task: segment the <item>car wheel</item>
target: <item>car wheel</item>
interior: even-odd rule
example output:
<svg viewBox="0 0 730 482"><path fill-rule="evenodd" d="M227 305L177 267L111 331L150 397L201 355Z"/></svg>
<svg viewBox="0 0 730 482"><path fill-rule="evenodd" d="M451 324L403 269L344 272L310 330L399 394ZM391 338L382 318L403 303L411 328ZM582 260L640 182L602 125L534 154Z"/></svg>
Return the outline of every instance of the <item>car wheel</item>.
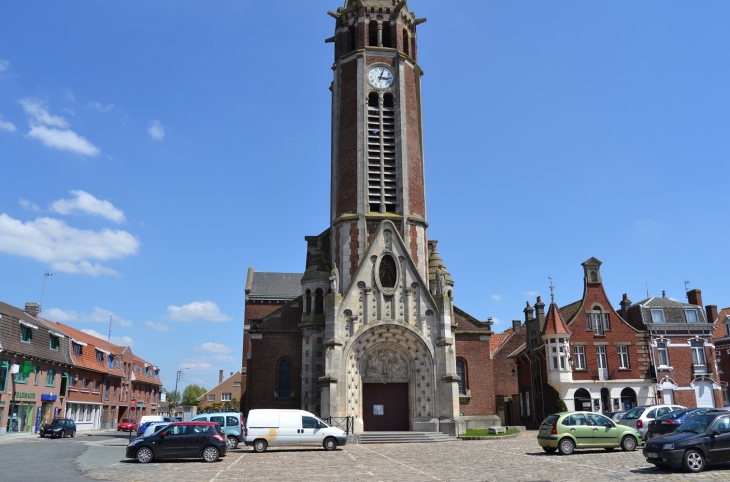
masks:
<svg viewBox="0 0 730 482"><path fill-rule="evenodd" d="M228 449L231 450L235 449L238 445L238 441L236 437L232 436L228 436L227 439Z"/></svg>
<svg viewBox="0 0 730 482"><path fill-rule="evenodd" d="M268 444L267 444L266 440L260 439L256 439L253 444L253 448L255 452L260 453L264 452L267 448Z"/></svg>
<svg viewBox="0 0 730 482"><path fill-rule="evenodd" d="M71 437L74 438L75 436L75 430L71 432Z"/></svg>
<svg viewBox="0 0 730 482"><path fill-rule="evenodd" d="M153 453L151 449L147 447L142 447L137 451L136 456L136 460L141 463L148 463L153 460Z"/></svg>
<svg viewBox="0 0 730 482"><path fill-rule="evenodd" d="M60 436L60 438L65 438L65 431L61 431Z"/></svg>
<svg viewBox="0 0 730 482"><path fill-rule="evenodd" d="M545 452L549 453L553 453L558 449L554 447L550 447L544 446L546 447L542 447Z"/></svg>
<svg viewBox="0 0 730 482"><path fill-rule="evenodd" d="M207 447L203 450L203 458L205 462L215 462L219 457L219 452L217 448L211 446Z"/></svg>
<svg viewBox="0 0 730 482"><path fill-rule="evenodd" d="M338 444L337 443L336 439L329 437L324 440L323 446L326 451L332 451L336 449Z"/></svg>
<svg viewBox="0 0 730 482"><path fill-rule="evenodd" d="M695 473L699 472L703 470L705 465L705 460L703 454L696 450L693 449L686 451L683 457L683 466L687 471Z"/></svg>
<svg viewBox="0 0 730 482"><path fill-rule="evenodd" d="M572 454L575 448L575 444L571 439L567 438L563 438L558 445L559 452L563 455L568 455Z"/></svg>
<svg viewBox="0 0 730 482"><path fill-rule="evenodd" d="M637 444L636 440L633 436L627 435L622 439L621 443L621 447L623 451L632 451L636 450Z"/></svg>

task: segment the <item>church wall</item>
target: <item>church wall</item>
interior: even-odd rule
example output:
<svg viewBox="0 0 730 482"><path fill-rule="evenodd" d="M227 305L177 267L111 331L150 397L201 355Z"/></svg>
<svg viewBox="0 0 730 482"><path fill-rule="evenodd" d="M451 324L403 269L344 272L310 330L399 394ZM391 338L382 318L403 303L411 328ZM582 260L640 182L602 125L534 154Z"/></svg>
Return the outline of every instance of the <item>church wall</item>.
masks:
<svg viewBox="0 0 730 482"><path fill-rule="evenodd" d="M408 168L408 191L410 204L408 210L410 215L417 215L426 218L425 205L425 189L423 161L420 118L421 112L419 90L418 86L420 82L419 78L420 74L416 67L407 62L404 69L405 73L405 112L406 112L408 156L407 162Z"/></svg>
<svg viewBox="0 0 730 482"><path fill-rule="evenodd" d="M462 358L466 362L467 380L467 388L470 392L471 398L467 401L460 401L459 412L466 416L483 415L492 415L496 412L495 397L493 386L494 377L493 370L493 362L490 356L489 341L482 341L480 334L457 334L455 346L457 359Z"/></svg>
<svg viewBox="0 0 730 482"><path fill-rule="evenodd" d="M358 96L358 63L355 59L341 65L340 79L338 83L340 91L339 133L337 169L337 193L336 218L346 213L353 213L357 212L358 188Z"/></svg>
<svg viewBox="0 0 730 482"><path fill-rule="evenodd" d="M299 374L302 374L301 335L300 331L299 332L269 333L254 334L251 341L252 358L248 360L247 381L248 386L245 393L246 403L245 410L269 408L288 409L301 409L301 383ZM291 387L295 392L295 398L285 401L275 400L274 393L277 389L279 361L284 358L288 359L291 363ZM262 337L256 340L257 335Z"/></svg>

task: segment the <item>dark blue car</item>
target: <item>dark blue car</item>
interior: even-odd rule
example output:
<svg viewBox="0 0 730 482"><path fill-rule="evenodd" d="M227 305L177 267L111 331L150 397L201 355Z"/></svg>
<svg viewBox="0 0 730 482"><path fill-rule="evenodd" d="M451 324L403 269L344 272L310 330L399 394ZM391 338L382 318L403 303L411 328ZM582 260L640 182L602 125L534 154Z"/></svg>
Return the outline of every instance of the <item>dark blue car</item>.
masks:
<svg viewBox="0 0 730 482"><path fill-rule="evenodd" d="M673 432L682 424L699 415L704 415L710 408L689 408L668 413L649 422L647 434L647 440L658 436Z"/></svg>

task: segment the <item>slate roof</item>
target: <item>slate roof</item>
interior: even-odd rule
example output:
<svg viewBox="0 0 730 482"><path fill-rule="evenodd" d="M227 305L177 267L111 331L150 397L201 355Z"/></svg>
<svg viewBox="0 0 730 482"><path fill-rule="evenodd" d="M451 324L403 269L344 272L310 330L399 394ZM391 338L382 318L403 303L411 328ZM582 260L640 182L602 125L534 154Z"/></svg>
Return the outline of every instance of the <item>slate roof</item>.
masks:
<svg viewBox="0 0 730 482"><path fill-rule="evenodd" d="M506 358L510 358L518 356L522 354L522 352L526 351L527 346L526 343L523 343L511 353Z"/></svg>
<svg viewBox="0 0 730 482"><path fill-rule="evenodd" d="M108 368L107 359L109 353L117 357L121 361L121 351L120 347L111 344L101 339L83 332L79 330L63 324L46 320L50 324L56 327L57 330L67 335L67 339L64 343L69 347L73 363L78 367L119 377L124 379L125 375L121 368L117 368L116 362L113 369ZM78 341L87 345L81 347L81 356L74 355L72 347L70 348L73 341ZM103 354L103 361L99 362L97 358L97 346Z"/></svg>
<svg viewBox="0 0 730 482"><path fill-rule="evenodd" d="M300 331L299 324L302 317L302 297L301 295L261 318L257 319L253 318L249 320L250 324L249 332L266 331ZM256 327L253 325L259 325Z"/></svg>
<svg viewBox="0 0 730 482"><path fill-rule="evenodd" d="M59 350L50 350L50 337L52 333L63 336L56 327L51 325L39 318L32 317L21 309L0 301L0 340L2 340L2 348L6 351L26 355L40 359L58 363L72 367L72 362L69 352L68 343L64 343L63 339L59 339ZM21 342L21 322L27 324L32 327L32 335L30 343Z"/></svg>
<svg viewBox="0 0 730 482"><path fill-rule="evenodd" d="M570 330L567 327L561 315L558 307L556 303L552 301L546 318L545 325L542 331L542 335L552 335L571 334Z"/></svg>
<svg viewBox="0 0 730 482"><path fill-rule="evenodd" d="M578 312L583 300L579 300L569 304L559 309L559 312L563 320L568 324L570 324L575 316Z"/></svg>
<svg viewBox="0 0 730 482"><path fill-rule="evenodd" d="M727 332L727 327L730 322L730 306L725 308L721 309L716 320L710 320L710 322L715 322L714 338L722 338L730 336L730 333Z"/></svg>
<svg viewBox="0 0 730 482"><path fill-rule="evenodd" d="M288 273L256 272L250 267L246 284L246 293L250 299L282 299L287 300L295 298L302 294L301 282L303 275L302 273Z"/></svg>
<svg viewBox="0 0 730 482"><path fill-rule="evenodd" d="M492 321L481 321L470 315L456 306L454 306L454 321L460 323L465 322L470 324L468 325L460 324L455 331L455 334L466 331L483 331L485 335L492 334Z"/></svg>
<svg viewBox="0 0 730 482"><path fill-rule="evenodd" d="M653 324L650 310L659 308L663 309L665 322L669 324L676 323L676 324L687 323L684 311L686 309L696 309L699 323L707 323L705 314L701 307L687 303L661 297L651 297L631 305L630 310L639 306L643 313L643 323L648 324ZM709 320L710 324L715 320Z"/></svg>

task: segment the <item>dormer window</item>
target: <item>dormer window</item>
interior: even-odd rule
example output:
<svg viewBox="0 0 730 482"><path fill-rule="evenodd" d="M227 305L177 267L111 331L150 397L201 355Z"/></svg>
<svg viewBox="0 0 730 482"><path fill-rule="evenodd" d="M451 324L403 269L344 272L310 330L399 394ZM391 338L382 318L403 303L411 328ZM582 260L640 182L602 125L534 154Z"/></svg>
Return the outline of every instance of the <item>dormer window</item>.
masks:
<svg viewBox="0 0 730 482"><path fill-rule="evenodd" d="M73 351L74 355L79 356L83 355L82 354L82 345L74 342L72 344L73 347Z"/></svg>
<svg viewBox="0 0 730 482"><path fill-rule="evenodd" d="M654 323L665 323L665 319L664 317L663 310L661 309L650 309L652 321Z"/></svg>
<svg viewBox="0 0 730 482"><path fill-rule="evenodd" d="M96 358L98 363L103 364L104 360L104 354L101 352L97 350L96 353Z"/></svg>
<svg viewBox="0 0 730 482"><path fill-rule="evenodd" d="M59 347L59 337L54 335L50 335L50 349L56 351L58 351Z"/></svg>
<svg viewBox="0 0 730 482"><path fill-rule="evenodd" d="M685 316L687 323L697 323L699 322L697 310L693 309L686 309L685 312Z"/></svg>

